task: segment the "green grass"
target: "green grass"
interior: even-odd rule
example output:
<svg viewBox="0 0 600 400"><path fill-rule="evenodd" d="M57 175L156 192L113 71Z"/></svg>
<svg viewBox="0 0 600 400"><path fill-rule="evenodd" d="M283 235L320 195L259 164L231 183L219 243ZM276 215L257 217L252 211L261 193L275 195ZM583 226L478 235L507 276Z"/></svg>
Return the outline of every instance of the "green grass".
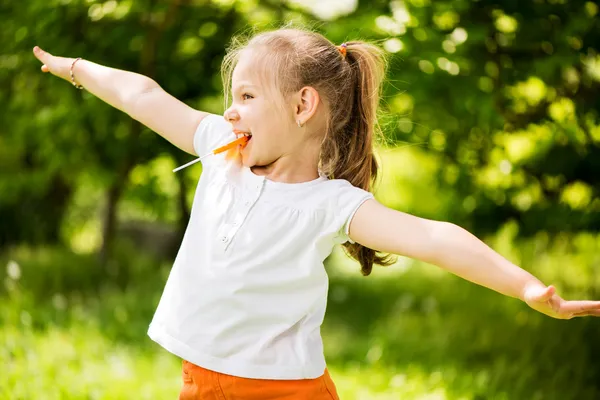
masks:
<svg viewBox="0 0 600 400"><path fill-rule="evenodd" d="M598 319L554 320L536 313L517 300L507 298L449 275L434 267L402 259L398 264L387 269L376 268L372 277L364 278L357 271L357 267L336 252L328 266L331 281L328 312L323 330L328 365L342 399L531 399L590 400L600 398L600 326ZM129 250L120 251L107 272L99 268L92 257L75 255L60 249L35 249L19 248L0 256L0 344L0 399L176 399L180 386L180 360L163 350L145 335L170 267L145 258ZM536 260L539 274L557 283L566 297L594 295L597 269L591 268L600 240L575 240L572 249L550 244L541 250L539 240L514 249L500 237L494 244L519 260ZM580 273L567 272L563 263L578 260ZM586 273L589 291L579 277Z"/></svg>

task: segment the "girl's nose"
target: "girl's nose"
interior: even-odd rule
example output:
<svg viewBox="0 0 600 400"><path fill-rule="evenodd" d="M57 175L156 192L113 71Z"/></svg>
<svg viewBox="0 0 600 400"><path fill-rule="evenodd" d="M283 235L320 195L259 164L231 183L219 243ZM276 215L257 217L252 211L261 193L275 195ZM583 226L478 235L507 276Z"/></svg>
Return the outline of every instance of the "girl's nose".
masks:
<svg viewBox="0 0 600 400"><path fill-rule="evenodd" d="M239 119L239 115L234 109L230 108L229 108L225 111L224 116L225 120L231 123L236 121Z"/></svg>

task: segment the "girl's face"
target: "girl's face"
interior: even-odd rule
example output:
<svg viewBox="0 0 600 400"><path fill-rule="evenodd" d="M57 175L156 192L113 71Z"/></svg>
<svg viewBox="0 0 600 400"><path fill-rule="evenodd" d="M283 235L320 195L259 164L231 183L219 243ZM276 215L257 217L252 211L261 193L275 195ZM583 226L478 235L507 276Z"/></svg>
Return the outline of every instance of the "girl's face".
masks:
<svg viewBox="0 0 600 400"><path fill-rule="evenodd" d="M292 105L288 104L268 76L267 67L255 61L252 52L243 52L234 70L232 77L232 104L224 113L225 119L231 123L234 131L240 134L244 133L251 134L251 138L241 152L243 165L248 167L269 165L290 153L300 142L298 129L295 124Z"/></svg>

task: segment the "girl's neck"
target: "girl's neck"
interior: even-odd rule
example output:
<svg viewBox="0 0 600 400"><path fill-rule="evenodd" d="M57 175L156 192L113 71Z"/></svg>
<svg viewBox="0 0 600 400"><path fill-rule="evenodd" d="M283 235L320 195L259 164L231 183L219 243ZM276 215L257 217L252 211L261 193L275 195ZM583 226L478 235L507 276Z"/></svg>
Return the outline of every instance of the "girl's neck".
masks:
<svg viewBox="0 0 600 400"><path fill-rule="evenodd" d="M280 163L281 159L280 159L273 163L265 166L254 166L250 168L253 173L257 175L262 176L272 181L286 183L299 183L311 181L317 179L319 176L317 167L310 168L310 166L297 165L292 168L286 168Z"/></svg>
<svg viewBox="0 0 600 400"><path fill-rule="evenodd" d="M250 168L253 173L257 175L262 176L272 181L286 183L299 183L311 181L319 178L318 168L319 152L311 151L313 152L301 152L294 156L290 154L283 155L272 163L264 166L254 166Z"/></svg>

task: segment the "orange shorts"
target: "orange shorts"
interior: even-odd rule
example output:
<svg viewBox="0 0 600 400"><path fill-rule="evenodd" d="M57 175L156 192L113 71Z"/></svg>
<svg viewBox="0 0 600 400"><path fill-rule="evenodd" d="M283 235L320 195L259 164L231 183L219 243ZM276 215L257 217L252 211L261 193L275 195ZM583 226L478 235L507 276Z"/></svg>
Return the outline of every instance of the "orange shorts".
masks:
<svg viewBox="0 0 600 400"><path fill-rule="evenodd" d="M183 385L178 400L339 400L334 384L327 370L321 377L314 379L290 380L274 380L241 378L208 370L184 360L183 365Z"/></svg>

